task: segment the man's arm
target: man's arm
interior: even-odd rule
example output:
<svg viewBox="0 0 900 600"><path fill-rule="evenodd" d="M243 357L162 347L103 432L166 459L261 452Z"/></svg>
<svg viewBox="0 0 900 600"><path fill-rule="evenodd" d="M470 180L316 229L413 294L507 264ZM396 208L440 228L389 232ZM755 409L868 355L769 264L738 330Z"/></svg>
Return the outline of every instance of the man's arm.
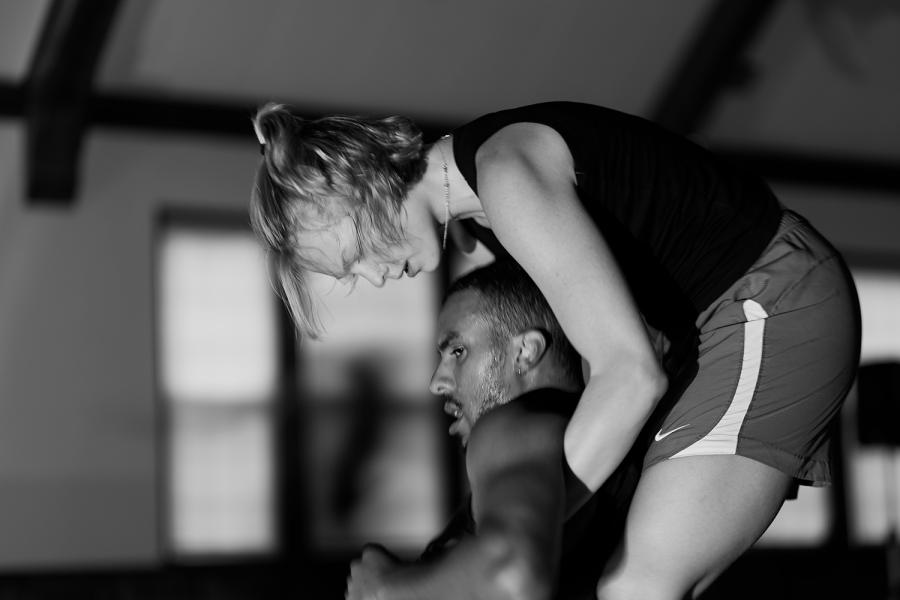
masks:
<svg viewBox="0 0 900 600"><path fill-rule="evenodd" d="M564 414L536 413L515 400L484 415L473 429L467 449L467 470L472 492L472 507L476 528L475 535L465 538L437 559L424 563L390 568L378 555L370 552L352 565L348 594L349 600L476 599L504 600L508 599L543 600L552 596L557 574L564 513L564 492L562 466L562 443L566 422Z"/></svg>
<svg viewBox="0 0 900 600"><path fill-rule="evenodd" d="M471 511L471 494L467 494L464 500L454 513L442 532L430 541L418 559L419 563L430 561L443 554L465 538L474 535L475 527Z"/></svg>

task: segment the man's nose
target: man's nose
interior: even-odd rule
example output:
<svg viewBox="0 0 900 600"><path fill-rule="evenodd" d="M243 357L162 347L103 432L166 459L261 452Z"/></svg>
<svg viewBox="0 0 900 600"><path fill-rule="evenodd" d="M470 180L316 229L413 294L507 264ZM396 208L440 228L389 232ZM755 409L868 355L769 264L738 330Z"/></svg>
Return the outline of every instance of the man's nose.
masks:
<svg viewBox="0 0 900 600"><path fill-rule="evenodd" d="M442 364L439 364L435 370L432 376L429 387L430 392L435 395L446 395L452 393L452 381L447 375L445 370Z"/></svg>

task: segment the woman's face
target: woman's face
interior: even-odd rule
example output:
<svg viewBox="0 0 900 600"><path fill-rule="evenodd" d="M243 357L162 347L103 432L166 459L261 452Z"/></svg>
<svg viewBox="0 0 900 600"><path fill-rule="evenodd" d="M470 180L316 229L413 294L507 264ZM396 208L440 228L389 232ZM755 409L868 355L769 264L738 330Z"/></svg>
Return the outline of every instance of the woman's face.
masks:
<svg viewBox="0 0 900 600"><path fill-rule="evenodd" d="M370 252L360 255L360 247L352 218L347 215L326 229L304 232L297 236L298 245L312 271L322 273L341 280L356 276L364 278L377 287L381 287L387 279L399 279L405 274L411 278L423 271L432 271L439 265L441 249L433 223L429 215L412 211L403 213L402 240L376 255Z"/></svg>

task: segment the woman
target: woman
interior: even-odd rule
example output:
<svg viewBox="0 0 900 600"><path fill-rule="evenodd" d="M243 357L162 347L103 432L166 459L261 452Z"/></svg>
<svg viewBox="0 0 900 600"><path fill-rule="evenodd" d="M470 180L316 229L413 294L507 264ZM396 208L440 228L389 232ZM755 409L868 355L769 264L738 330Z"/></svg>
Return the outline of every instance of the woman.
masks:
<svg viewBox="0 0 900 600"><path fill-rule="evenodd" d="M798 215L785 210L763 182L697 146L642 119L592 105L556 101L493 113L467 124L427 147L413 123L400 117L378 120L336 117L304 122L276 104L261 108L254 121L264 152L251 205L252 224L276 257L285 298L300 328L313 335L318 326L303 274L311 270L349 281L360 276L376 284L437 267L451 220L458 221L497 252L509 253L538 284L585 364L586 387L565 433L565 456L571 470L589 490L597 490L636 442L647 444L644 471L629 514L620 554L598 583L598 598L679 598L700 592L760 536L796 484L829 484L828 444L840 406L853 380L859 352L859 310L852 282L839 254ZM660 365L647 330L664 333L669 349Z"/></svg>

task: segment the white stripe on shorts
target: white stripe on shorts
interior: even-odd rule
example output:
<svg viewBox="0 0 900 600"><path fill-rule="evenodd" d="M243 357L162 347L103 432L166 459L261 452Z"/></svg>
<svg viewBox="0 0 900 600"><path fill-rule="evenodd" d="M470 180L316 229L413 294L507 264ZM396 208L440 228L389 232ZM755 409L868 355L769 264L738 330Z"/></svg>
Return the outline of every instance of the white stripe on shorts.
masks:
<svg viewBox="0 0 900 600"><path fill-rule="evenodd" d="M735 454L740 430L748 410L755 391L761 366L765 320L769 316L759 303L749 299L743 302L743 310L747 320L744 324L744 332L743 357L741 371L736 389L730 405L721 419L704 437L671 457L672 458L689 456Z"/></svg>

